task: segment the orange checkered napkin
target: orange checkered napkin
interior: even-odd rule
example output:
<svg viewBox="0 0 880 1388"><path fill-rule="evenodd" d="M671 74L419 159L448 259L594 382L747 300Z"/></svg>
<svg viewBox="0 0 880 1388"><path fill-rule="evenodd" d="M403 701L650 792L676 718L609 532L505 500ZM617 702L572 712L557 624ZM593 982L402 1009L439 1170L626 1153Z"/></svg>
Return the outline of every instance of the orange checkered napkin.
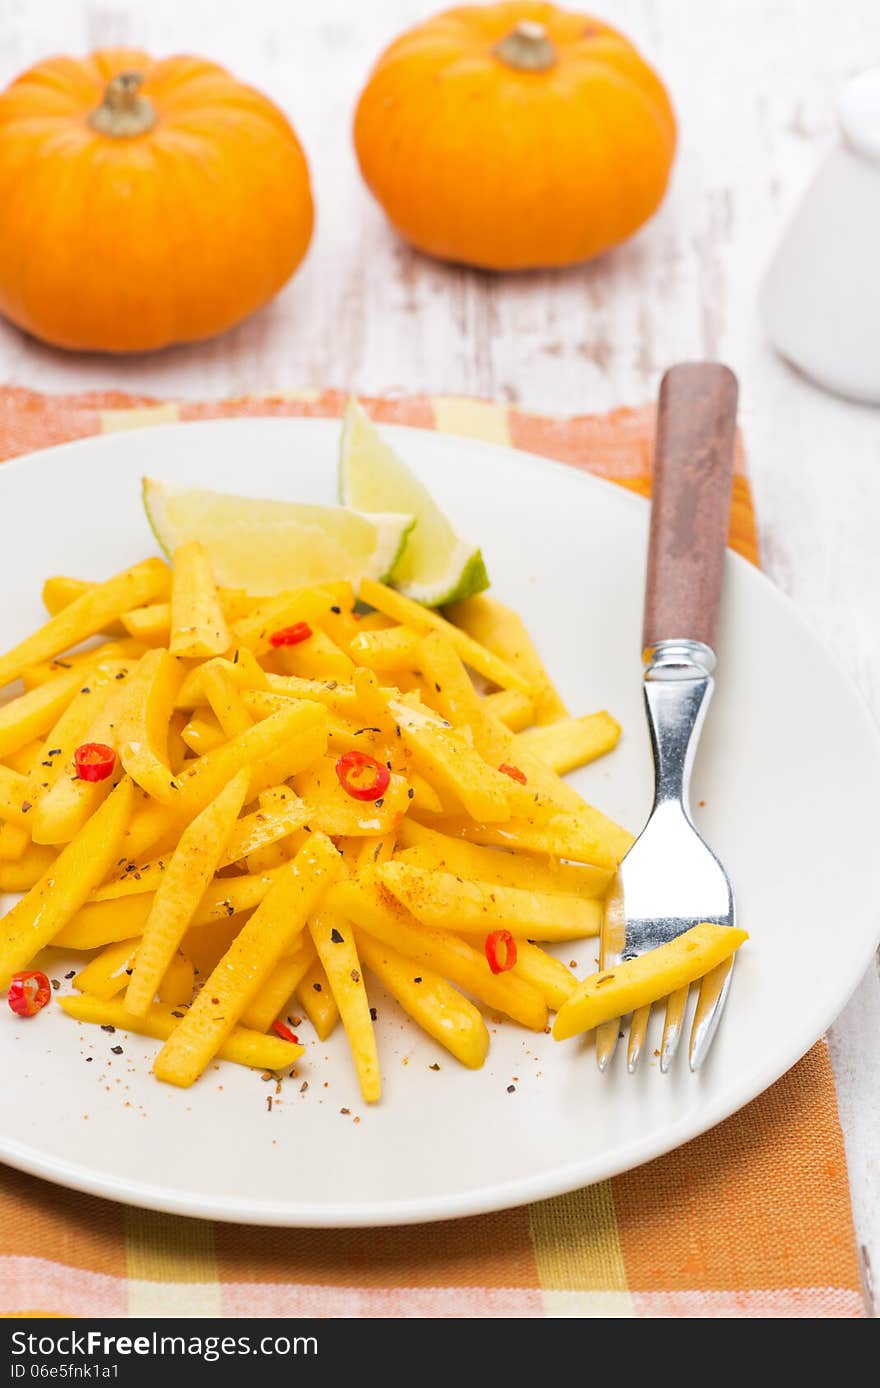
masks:
<svg viewBox="0 0 880 1388"><path fill-rule="evenodd" d="M441 1317L508 1316L854 1317L864 1316L844 1154L831 1068L822 1042L772 1088L735 1116L685 1147L634 1171L572 1194L493 1215L421 1227L331 1231L249 1228L139 1211L55 1187L0 1167L0 1314L48 1316L159 1315ZM648 493L654 410L646 408L568 419L548 419L475 399L411 397L363 401L375 419L477 437L550 456ZM165 403L108 393L48 398L19 389L0 389L0 459L83 436L168 422L243 415L339 416L345 399L337 392L308 392L208 403ZM735 488L730 544L757 563L754 515L740 451Z"/></svg>

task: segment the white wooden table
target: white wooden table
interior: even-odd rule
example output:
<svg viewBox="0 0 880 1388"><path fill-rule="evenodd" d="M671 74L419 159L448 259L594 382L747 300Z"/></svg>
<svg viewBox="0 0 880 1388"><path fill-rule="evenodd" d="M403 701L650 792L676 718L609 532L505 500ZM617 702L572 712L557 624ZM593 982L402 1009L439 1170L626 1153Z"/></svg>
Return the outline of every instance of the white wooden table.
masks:
<svg viewBox="0 0 880 1388"><path fill-rule="evenodd" d="M251 0L41 0L0 0L0 85L49 52L79 52L114 43L141 45L160 55L187 49L214 58L271 95L288 112L309 154L318 208L317 232L305 267L271 307L220 340L137 360L74 357L47 350L0 323L0 381L51 391L114 386L158 394L205 397L259 390L325 386L379 392L395 389L495 396L548 412L583 412L651 398L664 366L680 358L721 356L738 371L742 387L742 414L759 512L764 562L773 579L793 597L880 714L880 660L876 639L880 568L880 413L822 395L777 360L764 342L755 307L756 285L786 216L835 133L834 99L841 80L880 56L875 0L702 0L616 0L597 9L634 39L670 85L681 123L681 148L670 195L657 219L630 244L596 264L565 273L499 278L433 264L397 242L360 182L350 140L352 105L371 62L391 36L437 8L432 0ZM864 1270L880 1269L880 960L865 977L831 1036Z"/></svg>

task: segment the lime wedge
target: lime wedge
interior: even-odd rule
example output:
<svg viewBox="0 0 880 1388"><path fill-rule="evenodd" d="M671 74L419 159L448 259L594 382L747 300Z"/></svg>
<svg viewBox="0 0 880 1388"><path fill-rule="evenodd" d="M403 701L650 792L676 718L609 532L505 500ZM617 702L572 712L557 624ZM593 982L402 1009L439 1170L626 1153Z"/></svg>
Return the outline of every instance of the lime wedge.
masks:
<svg viewBox="0 0 880 1388"><path fill-rule="evenodd" d="M409 597L431 608L465 599L490 586L480 549L459 535L423 485L383 439L354 398L347 405L342 434L339 471L341 500L363 514L399 510L415 516L415 525L391 574L391 582Z"/></svg>
<svg viewBox="0 0 880 1388"><path fill-rule="evenodd" d="M355 583L365 576L385 581L393 572L415 523L412 515L374 513L366 517L344 507L328 507L235 496L225 493L185 488L147 477L143 478L143 501L146 515L160 546L169 556L181 542L197 539L207 548L217 583L263 596L330 580L349 580Z"/></svg>

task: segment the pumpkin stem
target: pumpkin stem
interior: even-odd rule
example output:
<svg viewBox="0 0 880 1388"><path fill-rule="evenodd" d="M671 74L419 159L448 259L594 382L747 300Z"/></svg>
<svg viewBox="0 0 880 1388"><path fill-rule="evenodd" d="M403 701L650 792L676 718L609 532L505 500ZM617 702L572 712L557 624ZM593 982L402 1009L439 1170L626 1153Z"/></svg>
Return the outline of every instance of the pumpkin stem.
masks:
<svg viewBox="0 0 880 1388"><path fill-rule="evenodd" d="M525 19L518 22L512 30L494 48L495 55L508 66L518 71L529 72L543 72L553 67L557 60L557 51L548 37L546 27L540 22Z"/></svg>
<svg viewBox="0 0 880 1388"><path fill-rule="evenodd" d="M132 138L148 132L156 123L156 111L149 99L139 93L139 89L144 79L144 74L136 71L126 71L118 74L109 81L106 87L102 104L90 114L89 123L93 128L103 134L116 138Z"/></svg>

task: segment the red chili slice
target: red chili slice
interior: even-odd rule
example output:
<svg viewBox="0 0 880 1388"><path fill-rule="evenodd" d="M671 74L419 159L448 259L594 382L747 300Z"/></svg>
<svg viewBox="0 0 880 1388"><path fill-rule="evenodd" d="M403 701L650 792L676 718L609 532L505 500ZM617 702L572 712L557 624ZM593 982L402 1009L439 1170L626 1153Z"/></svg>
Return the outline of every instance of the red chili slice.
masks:
<svg viewBox="0 0 880 1388"><path fill-rule="evenodd" d="M512 934L506 928L487 934L484 947L487 960L493 974L503 973L513 968L517 961L517 949L516 942Z"/></svg>
<svg viewBox="0 0 880 1388"><path fill-rule="evenodd" d="M275 648L295 646L310 638L313 634L312 627L306 621L301 621L272 633L269 638L271 647Z"/></svg>
<svg viewBox="0 0 880 1388"><path fill-rule="evenodd" d="M272 1025L273 1031L282 1039L286 1041L298 1044L298 1038L281 1020L275 1020Z"/></svg>
<svg viewBox="0 0 880 1388"><path fill-rule="evenodd" d="M512 779L523 785L527 783L527 779L526 775L521 769L514 765L506 763L499 764L498 770Z"/></svg>
<svg viewBox="0 0 880 1388"><path fill-rule="evenodd" d="M42 971L29 971L13 975L8 990L7 999L9 1007L19 1016L28 1017L35 1015L39 1011L50 1001L52 990L48 977Z"/></svg>
<svg viewBox="0 0 880 1388"><path fill-rule="evenodd" d="M104 744L96 743L86 743L77 747L74 753L74 761L80 781L99 782L110 776L113 772L116 760L116 754L113 748Z"/></svg>
<svg viewBox="0 0 880 1388"><path fill-rule="evenodd" d="M350 750L339 757L335 768L337 776L344 790L355 799L363 801L372 801L382 797L390 782L390 774L386 766L368 754L355 750ZM369 768L374 778L368 783L364 783L359 777Z"/></svg>

